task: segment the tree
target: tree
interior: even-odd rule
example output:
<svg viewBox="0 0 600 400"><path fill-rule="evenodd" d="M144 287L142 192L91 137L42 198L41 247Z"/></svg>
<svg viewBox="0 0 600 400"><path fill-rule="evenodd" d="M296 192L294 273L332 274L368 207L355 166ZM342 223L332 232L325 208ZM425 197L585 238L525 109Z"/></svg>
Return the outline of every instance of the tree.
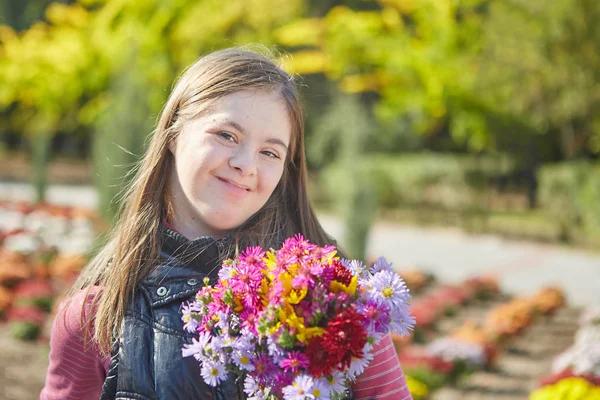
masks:
<svg viewBox="0 0 600 400"><path fill-rule="evenodd" d="M26 31L18 33L7 27L0 27L0 79L8 84L0 86L0 115L9 116L7 129L26 133L32 141L53 136L57 132L95 131L96 136L110 141L110 135L101 133L106 129L119 131L123 134L147 135L152 124L147 121L157 116L173 82L181 70L203 54L218 48L254 42L270 43L273 30L303 13L303 1L297 0L281 3L274 0L229 1L225 3L213 0L199 2L190 0L175 0L167 2L155 0L80 0L76 4L68 5L53 3L46 11L46 22L38 22ZM120 113L139 122L130 121L119 127L106 123L115 111L115 104L120 104ZM125 109L127 101L119 103L120 98L140 99L139 93L143 93L142 105L132 114ZM116 144L104 146L99 144L103 139L93 141L111 154L120 150ZM114 84L134 79L135 83L130 85ZM105 160L109 158L94 151L95 156ZM130 165L136 160L134 156L123 164ZM106 165L95 174L106 174ZM138 149L125 148L126 152L135 153ZM41 185L39 198L43 198L43 189ZM114 191L101 186L100 190ZM135 125L135 134L129 130ZM95 166L104 165L96 161Z"/></svg>

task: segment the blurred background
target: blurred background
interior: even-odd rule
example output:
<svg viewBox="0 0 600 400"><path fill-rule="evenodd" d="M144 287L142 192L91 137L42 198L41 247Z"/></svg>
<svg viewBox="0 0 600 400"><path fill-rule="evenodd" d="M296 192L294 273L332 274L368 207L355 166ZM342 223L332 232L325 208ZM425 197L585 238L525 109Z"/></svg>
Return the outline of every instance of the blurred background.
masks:
<svg viewBox="0 0 600 400"><path fill-rule="evenodd" d="M352 256L370 262L382 254L392 261L413 292L417 327L412 337L395 339L415 399L556 399L560 390L573 393L569 399L600 399L600 310L592 306L600 302L600 5L597 0L228 0L71 0L0 0L0 349L0 399L36 399L46 376L49 328L58 302L112 224L119 205L115 197L127 183L177 76L199 56L220 48L243 45L262 51L270 48L288 71L297 75L306 113L306 143L310 174L310 195L327 231L336 236Z"/></svg>

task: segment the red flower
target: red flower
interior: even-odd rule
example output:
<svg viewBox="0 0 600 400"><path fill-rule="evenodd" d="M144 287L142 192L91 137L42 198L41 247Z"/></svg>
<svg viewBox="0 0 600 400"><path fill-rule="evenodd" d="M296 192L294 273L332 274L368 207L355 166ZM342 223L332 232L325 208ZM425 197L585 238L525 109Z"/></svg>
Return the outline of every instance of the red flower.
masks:
<svg viewBox="0 0 600 400"><path fill-rule="evenodd" d="M452 362L446 361L439 357L429 354L425 351L414 348L413 350L409 348L405 351L401 351L398 356L401 364L405 370L421 367L425 367L437 372L440 372L445 374L450 373L454 366Z"/></svg>
<svg viewBox="0 0 600 400"><path fill-rule="evenodd" d="M332 367L327 361L327 353L323 350L322 345L322 337L314 337L310 342L307 348L306 353L310 361L310 364L308 368L309 373L316 377L320 377L324 375L330 375Z"/></svg>
<svg viewBox="0 0 600 400"><path fill-rule="evenodd" d="M347 286L349 285L353 276L350 270L347 269L339 260L335 260L333 263L334 267L334 279L339 282Z"/></svg>
<svg viewBox="0 0 600 400"><path fill-rule="evenodd" d="M436 315L434 310L430 305L419 302L415 302L411 307L411 312L416 320L416 326L424 329L431 328L434 324Z"/></svg>
<svg viewBox="0 0 600 400"><path fill-rule="evenodd" d="M326 330L322 337L322 345L326 355L327 362L333 366L341 364L343 368L349 367L352 357L359 358L363 357L363 348L367 341L367 336L362 323L362 316L356 312L354 308L350 307L345 309L329 322Z"/></svg>
<svg viewBox="0 0 600 400"><path fill-rule="evenodd" d="M20 284L15 288L13 293L16 298L20 298L35 299L40 298L49 297L53 296L54 292L52 287L49 282L42 280L28 280Z"/></svg>
<svg viewBox="0 0 600 400"><path fill-rule="evenodd" d="M7 320L10 322L22 322L29 323L40 326L43 325L46 319L46 315L43 311L36 307L27 307L14 307L9 310L7 314Z"/></svg>

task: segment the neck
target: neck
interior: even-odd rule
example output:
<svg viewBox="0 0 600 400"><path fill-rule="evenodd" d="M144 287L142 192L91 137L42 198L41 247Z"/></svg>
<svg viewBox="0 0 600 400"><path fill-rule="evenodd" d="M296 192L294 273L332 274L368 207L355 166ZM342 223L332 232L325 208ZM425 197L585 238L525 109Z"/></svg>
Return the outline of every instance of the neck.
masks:
<svg viewBox="0 0 600 400"><path fill-rule="evenodd" d="M189 240L193 240L202 237L212 237L219 238L224 236L228 233L211 229L207 227L201 222L192 217L190 218L179 218L175 216L171 220L167 221L171 226L171 228L179 233Z"/></svg>

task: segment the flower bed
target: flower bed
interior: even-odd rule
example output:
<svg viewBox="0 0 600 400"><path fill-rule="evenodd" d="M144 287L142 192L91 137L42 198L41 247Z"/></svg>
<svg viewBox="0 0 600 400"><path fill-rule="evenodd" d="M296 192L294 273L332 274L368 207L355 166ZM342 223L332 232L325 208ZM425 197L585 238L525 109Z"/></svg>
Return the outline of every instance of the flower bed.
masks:
<svg viewBox="0 0 600 400"><path fill-rule="evenodd" d="M535 315L549 315L564 304L564 296L558 288L544 288L530 298L516 298L491 309L481 323L467 322L447 336L437 339L425 347L410 347L403 349L399 352L399 357L407 376L411 378L408 382L418 381L417 393L427 393L423 396L415 395L415 399L423 399L433 391L447 384L456 384L461 382L466 376L475 371L492 367L502 350L502 344L512 337L519 334L534 321ZM417 326L420 322L416 314Z"/></svg>
<svg viewBox="0 0 600 400"><path fill-rule="evenodd" d="M580 327L575 336L574 344L555 358L552 367L552 373L540 379L540 387L530 395L530 400L563 399L591 400L600 399L600 305L594 305L587 308L582 314L580 320Z"/></svg>
<svg viewBox="0 0 600 400"><path fill-rule="evenodd" d="M414 342L422 344L429 341L435 335L437 322L444 316L452 316L456 314L461 307L476 299L490 299L496 297L500 294L498 283L494 278L488 277L471 278L459 285L442 285L436 288L434 293L418 298L412 303L412 315L416 318L417 324L413 333L409 336L395 336L394 340L397 350L407 346ZM404 277L404 274L399 274Z"/></svg>
<svg viewBox="0 0 600 400"><path fill-rule="evenodd" d="M93 213L83 209L45 204L33 205L25 203L0 202L0 321L8 324L13 336L20 339L35 340L41 332L58 294L70 286L87 260L87 256L97 235L96 223L97 219Z"/></svg>

